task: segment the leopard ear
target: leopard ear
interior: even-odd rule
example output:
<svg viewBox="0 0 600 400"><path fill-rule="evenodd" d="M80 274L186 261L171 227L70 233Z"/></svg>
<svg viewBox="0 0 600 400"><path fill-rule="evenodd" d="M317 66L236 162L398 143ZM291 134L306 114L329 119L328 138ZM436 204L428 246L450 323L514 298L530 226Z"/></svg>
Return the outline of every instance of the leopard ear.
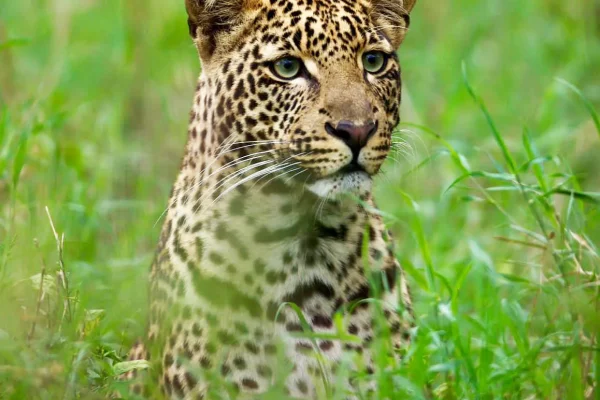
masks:
<svg viewBox="0 0 600 400"><path fill-rule="evenodd" d="M186 6L188 17L188 24L190 34L196 43L202 60L207 61L212 55L217 47L219 36L233 29L241 20L246 0L186 0Z"/></svg>
<svg viewBox="0 0 600 400"><path fill-rule="evenodd" d="M410 14L417 0L372 0L373 11L374 15L374 21L379 25L380 29L384 32L395 48L399 47L403 40L410 24Z"/></svg>

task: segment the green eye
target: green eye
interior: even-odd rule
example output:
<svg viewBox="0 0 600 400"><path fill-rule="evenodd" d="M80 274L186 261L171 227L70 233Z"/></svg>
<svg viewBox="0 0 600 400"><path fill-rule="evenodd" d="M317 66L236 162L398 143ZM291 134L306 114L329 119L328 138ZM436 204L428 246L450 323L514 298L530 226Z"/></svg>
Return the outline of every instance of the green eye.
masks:
<svg viewBox="0 0 600 400"><path fill-rule="evenodd" d="M283 79L290 80L297 77L300 73L302 69L302 62L298 58L292 57L285 57L276 61L273 65L273 69L276 75Z"/></svg>
<svg viewBox="0 0 600 400"><path fill-rule="evenodd" d="M374 74L381 72L385 67L387 63L387 55L380 51L370 51L372 52L367 52L363 54L362 59L364 69L368 72Z"/></svg>

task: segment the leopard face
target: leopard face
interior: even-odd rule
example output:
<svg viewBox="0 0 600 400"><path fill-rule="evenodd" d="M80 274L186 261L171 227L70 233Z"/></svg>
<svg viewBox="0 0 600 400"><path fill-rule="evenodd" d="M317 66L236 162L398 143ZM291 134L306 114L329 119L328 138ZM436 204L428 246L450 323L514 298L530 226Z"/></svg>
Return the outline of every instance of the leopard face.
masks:
<svg viewBox="0 0 600 400"><path fill-rule="evenodd" d="M257 0L210 2L187 0L190 31L198 47L207 81L218 104L213 105L215 113L203 116L209 124L218 128L213 140L219 143L235 142L243 155L262 154L265 173L287 174L294 178L286 181L303 185L322 198L349 192L363 196L370 192L372 177L378 173L391 147L393 130L399 121L398 114L401 96L400 66L395 51L402 40L409 23L408 12L415 1L389 0L315 0L297 1ZM260 146L243 145L260 142Z"/></svg>

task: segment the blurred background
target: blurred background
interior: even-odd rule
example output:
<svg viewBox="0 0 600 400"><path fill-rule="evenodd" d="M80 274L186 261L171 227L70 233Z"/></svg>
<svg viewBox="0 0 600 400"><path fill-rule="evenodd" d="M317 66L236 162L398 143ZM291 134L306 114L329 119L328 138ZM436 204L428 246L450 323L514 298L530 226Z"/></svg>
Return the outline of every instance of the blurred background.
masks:
<svg viewBox="0 0 600 400"><path fill-rule="evenodd" d="M406 365L406 377L420 387L425 379L433 380L437 398L565 398L566 393L587 397L600 371L597 339L600 329L597 317L600 228L597 194L600 190L600 135L589 109L600 109L600 2L593 0L566 1L558 0L420 0L414 10L411 29L400 51L405 86L403 117L397 140L410 144L392 157L377 187L378 202L397 238L399 258L408 270L417 302L417 315L427 338L414 354L424 354L421 365ZM200 65L188 32L183 1L135 0L0 0L0 398L93 398L108 393L128 345L143 331L147 275L168 197L182 155L192 97ZM463 68L473 89L481 99L531 195L527 202L486 117L467 89ZM527 349L550 334L562 353L539 349L534 358ZM474 375L479 383L475 390L467 377ZM446 332L446 339L435 341L436 333ZM59 247L48 216L52 219L59 238ZM67 283L55 277L64 269ZM536 203L541 217L530 209ZM515 390L515 380L525 382Z"/></svg>

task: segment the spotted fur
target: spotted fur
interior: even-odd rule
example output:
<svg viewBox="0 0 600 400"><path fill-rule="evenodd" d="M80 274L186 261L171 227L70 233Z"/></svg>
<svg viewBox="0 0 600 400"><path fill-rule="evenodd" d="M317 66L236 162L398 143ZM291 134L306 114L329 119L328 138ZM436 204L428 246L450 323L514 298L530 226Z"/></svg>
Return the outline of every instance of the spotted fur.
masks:
<svg viewBox="0 0 600 400"><path fill-rule="evenodd" d="M330 380L345 353L361 353L368 372L374 369L368 346L375 334L371 306L362 300L375 296L371 282L379 283L385 304L397 304L399 300L410 311L410 295L381 218L372 212L371 181L390 151L392 131L399 121L402 76L395 51L403 39L415 0L187 0L188 24L203 65L190 118L189 135L181 170L175 183L150 278L150 308L148 333L144 343L133 350L132 359L148 357L154 364L152 375L168 398L202 399L210 389L204 376L219 375L237 391L249 395L265 392L275 382L284 381L292 398L315 398L323 375ZM334 313L360 304L344 315L346 332L361 339L358 344L322 339L314 343L297 335L302 328L298 314L284 303L297 304L314 333L335 333ZM390 307L384 312L395 347L408 340L410 323ZM292 80L283 80L273 72L273 62L285 56L295 56L303 61L303 73ZM330 128L344 124L358 128L368 123L375 127L360 146L351 146L344 134ZM366 73L361 60L362 53L377 50L389 55L386 67L377 74ZM277 368L278 348L290 368ZM320 364L313 354L316 350L324 357ZM368 254L363 253L365 238L368 244ZM363 260L367 259L370 270L367 274Z"/></svg>

